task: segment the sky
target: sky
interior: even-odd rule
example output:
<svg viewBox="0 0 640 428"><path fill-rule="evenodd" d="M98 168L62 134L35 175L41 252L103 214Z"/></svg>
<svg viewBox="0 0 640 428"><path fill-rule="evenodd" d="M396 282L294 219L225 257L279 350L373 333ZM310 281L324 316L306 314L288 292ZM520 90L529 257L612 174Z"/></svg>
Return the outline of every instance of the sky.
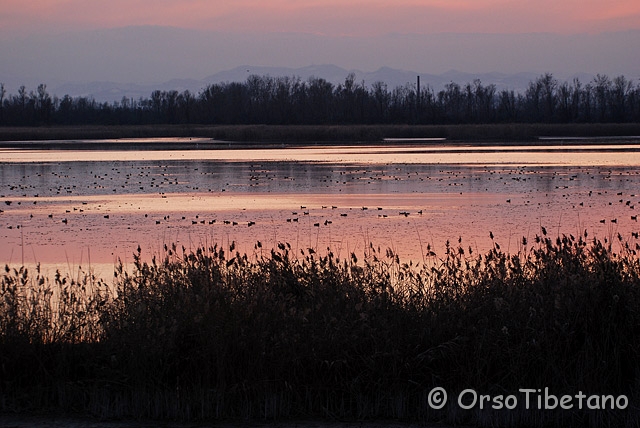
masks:
<svg viewBox="0 0 640 428"><path fill-rule="evenodd" d="M586 33L640 29L640 1L631 0L348 0L166 0L1 0L0 27L21 32L38 32L50 30L109 28L125 26L152 25L208 30L242 32L301 32L327 35L374 36L393 32L422 34L440 32L520 33L529 32Z"/></svg>
<svg viewBox="0 0 640 428"><path fill-rule="evenodd" d="M453 69L465 72L550 72L566 76L577 73L625 74L634 80L640 77L640 1L634 0L251 0L0 0L0 82L32 84L37 81L64 82L108 81L146 83L179 78L201 79L208 75L241 65L301 67L313 64L334 64L344 68L371 71L384 66L425 73L441 73Z"/></svg>

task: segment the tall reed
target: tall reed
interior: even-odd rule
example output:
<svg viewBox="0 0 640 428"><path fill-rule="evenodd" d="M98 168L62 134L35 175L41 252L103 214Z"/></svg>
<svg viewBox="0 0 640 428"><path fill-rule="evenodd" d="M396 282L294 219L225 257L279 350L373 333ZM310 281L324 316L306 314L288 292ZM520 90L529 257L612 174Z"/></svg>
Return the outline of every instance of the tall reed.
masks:
<svg viewBox="0 0 640 428"><path fill-rule="evenodd" d="M262 419L298 418L435 420L491 426L580 426L591 423L635 426L638 422L640 329L640 266L635 252L623 243L588 242L586 236L549 238L544 234L515 254L502 253L497 242L488 253L478 255L460 245L450 246L439 257L430 251L422 265L403 264L391 250L382 251L372 245L362 254L340 259L329 250L321 255L310 249L294 254L287 243L269 251L258 245L251 256L214 246L190 252L172 245L148 262L139 248L131 273L118 266L111 285L88 276L75 281L57 274L53 280L8 268L0 283L0 410L52 409L87 412L99 416L190 420L247 418ZM517 394L519 388L546 388L557 394L627 394L631 405L625 410L575 410L568 412L518 408L514 411L462 410L455 402L455 395L468 387L485 394ZM448 390L451 402L441 410L432 409L426 397L436 385Z"/></svg>

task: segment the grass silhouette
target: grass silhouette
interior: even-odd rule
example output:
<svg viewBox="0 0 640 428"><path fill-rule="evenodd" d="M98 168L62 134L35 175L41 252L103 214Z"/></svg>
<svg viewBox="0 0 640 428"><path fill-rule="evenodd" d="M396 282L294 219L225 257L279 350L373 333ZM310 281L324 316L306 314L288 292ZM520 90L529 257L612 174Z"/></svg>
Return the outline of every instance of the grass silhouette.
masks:
<svg viewBox="0 0 640 428"><path fill-rule="evenodd" d="M164 252L146 263L139 248L131 273L118 266L110 283L86 275L77 279L57 275L51 279L7 266L0 288L0 411L54 410L86 412L101 417L127 417L177 420L323 418L346 420L393 419L493 426L636 426L637 421L640 334L640 266L634 250L623 243L588 241L586 231L582 237L538 235L529 246L525 239L516 255L502 252L497 241L485 255L447 244L445 253L438 256L428 249L424 265L403 264L391 250L382 251L372 245L361 255L352 254L346 259L309 250L294 254L287 243L268 251L257 244L255 253L249 256L215 246L192 251L165 246ZM518 388L547 388L555 394L626 394L630 402L627 410L554 410L524 409L522 399L515 410L463 410L455 401L456 394L469 387L483 394L518 394ZM450 403L441 410L432 409L426 397L436 385L449 392Z"/></svg>

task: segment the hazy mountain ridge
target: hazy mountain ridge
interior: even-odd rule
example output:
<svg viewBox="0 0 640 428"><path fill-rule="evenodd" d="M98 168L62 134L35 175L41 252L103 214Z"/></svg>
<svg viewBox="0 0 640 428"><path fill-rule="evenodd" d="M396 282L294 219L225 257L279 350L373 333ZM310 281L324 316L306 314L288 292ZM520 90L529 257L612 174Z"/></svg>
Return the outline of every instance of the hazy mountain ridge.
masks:
<svg viewBox="0 0 640 428"><path fill-rule="evenodd" d="M501 73L466 73L452 70L438 75L383 67L373 72L365 72L358 70L348 70L328 63L327 65L313 65L299 68L281 67L255 66L244 65L212 74L201 80L193 79L174 79L157 84L145 84L106 82L70 83L48 86L48 92L59 97L66 95L74 97L82 96L92 98L99 102L107 102L120 101L123 97L137 99L148 98L154 90L168 91L175 90L181 92L188 90L195 95L211 84L229 82L244 82L251 75L278 77L297 77L304 81L313 77L322 78L336 85L342 84L350 73L355 74L355 83L370 86L376 82L384 82L390 90L400 86L416 84L417 76L420 76L422 89L429 87L437 92L447 84L452 82L464 85L478 79L485 85L494 84L498 90L505 89L523 93L529 84L538 77L539 73L527 72L511 74ZM594 77L586 73L569 76L555 76L561 80L571 80L577 78L586 83Z"/></svg>
<svg viewBox="0 0 640 428"><path fill-rule="evenodd" d="M91 96L100 101L120 100L124 96L131 98L148 97L153 90L189 90L196 94L208 84L223 81L244 81L249 74L298 76L305 80L311 75L324 78L335 84L342 83L350 71L355 72L357 84L384 81L390 89L408 83L413 85L419 73L423 84L438 90L450 81L462 84L478 78L485 84L494 84L499 88L522 90L533 78L550 71L560 80L571 80L578 72L584 82L597 73L615 76L622 74L634 81L640 80L640 56L634 55L640 42L640 30L595 34L465 34L461 33L409 34L396 33L369 37L353 37L296 33L241 34L152 26L139 26L20 37L0 30L0 79L9 94L15 94L21 84L34 91L39 83L47 84L49 92L56 95Z"/></svg>
<svg viewBox="0 0 640 428"><path fill-rule="evenodd" d="M192 79L174 79L158 84L147 84L125 83L110 82L68 83L51 86L47 88L50 93L60 97L67 95L74 97L85 97L92 98L99 102L106 102L121 101L123 97L132 99L149 98L152 92L156 90L167 91L176 90L181 93L187 90L195 94L199 93L202 89L206 87L207 83L203 81Z"/></svg>

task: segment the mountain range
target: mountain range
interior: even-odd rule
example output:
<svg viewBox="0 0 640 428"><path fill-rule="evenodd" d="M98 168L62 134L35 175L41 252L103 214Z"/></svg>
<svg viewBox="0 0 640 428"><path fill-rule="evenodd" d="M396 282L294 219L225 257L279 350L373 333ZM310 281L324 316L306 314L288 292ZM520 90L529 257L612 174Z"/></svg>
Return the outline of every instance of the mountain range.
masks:
<svg viewBox="0 0 640 428"><path fill-rule="evenodd" d="M124 97L136 99L149 97L154 90L168 91L173 90L180 92L187 90L196 95L210 84L229 82L244 82L251 75L278 77L286 76L297 77L305 81L312 77L324 79L336 85L343 83L350 73L354 73L356 83L370 87L374 82L384 82L390 91L399 86L415 85L419 75L421 87L429 87L436 91L443 89L446 84L453 82L463 85L478 79L485 85L494 84L498 90L505 89L523 93L531 81L535 80L540 75L532 72L525 72L510 74L494 72L490 73L469 73L452 70L441 74L429 74L383 67L371 72L344 69L335 65L327 64L323 65L314 65L298 68L244 65L212 74L200 80L194 79L173 79L157 84L118 83L105 81L85 83L64 83L47 88L49 92L60 97L64 95L89 97L101 102L119 101ZM595 77L587 73L582 73L569 76L557 76L563 80L571 80L577 78L586 83Z"/></svg>
<svg viewBox="0 0 640 428"><path fill-rule="evenodd" d="M22 84L30 91L43 82L51 95L91 96L98 101L119 101L124 97L132 98L149 97L154 90L188 90L195 94L211 83L243 81L251 74L277 76L299 76L303 81L312 76L323 78L335 84L342 83L350 72L354 73L358 84L370 85L377 81L385 82L390 90L404 84L415 84L417 75L421 75L421 83L438 91L449 82L464 84L478 78L485 84L494 84L500 89L524 90L530 81L549 71L559 80L571 80L574 76L588 82L595 74L622 75L635 82L640 81L640 56L636 55L640 41L640 30L587 34L520 33L513 34L455 33L414 34L410 33L390 33L368 37L337 34L286 33L243 33L197 30L164 26L135 26L87 30L65 30L59 33L31 32L27 35L0 28L0 79L8 94L16 94Z"/></svg>

